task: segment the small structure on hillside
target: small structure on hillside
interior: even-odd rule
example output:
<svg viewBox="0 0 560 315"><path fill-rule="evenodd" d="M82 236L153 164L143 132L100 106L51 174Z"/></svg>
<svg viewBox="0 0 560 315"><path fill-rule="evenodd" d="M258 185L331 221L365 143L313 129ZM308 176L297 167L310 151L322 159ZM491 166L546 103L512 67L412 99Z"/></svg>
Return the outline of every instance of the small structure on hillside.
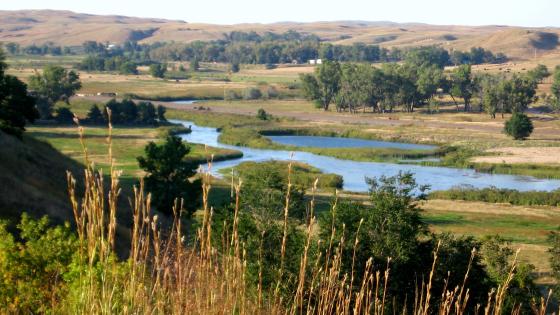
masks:
<svg viewBox="0 0 560 315"><path fill-rule="evenodd" d="M309 64L312 65L318 65L322 64L322 59L311 59L310 61L309 59Z"/></svg>

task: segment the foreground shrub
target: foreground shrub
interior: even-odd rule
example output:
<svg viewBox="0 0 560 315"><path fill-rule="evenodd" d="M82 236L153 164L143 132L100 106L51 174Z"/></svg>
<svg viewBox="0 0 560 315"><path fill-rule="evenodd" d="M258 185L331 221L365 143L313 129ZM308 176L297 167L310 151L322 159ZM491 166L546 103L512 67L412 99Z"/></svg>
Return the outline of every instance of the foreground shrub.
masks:
<svg viewBox="0 0 560 315"><path fill-rule="evenodd" d="M74 254L78 251L78 245L77 238L71 230L69 225L51 227L46 216L39 220L34 220L23 214L20 222L17 226L18 238L9 233L5 224L0 224L0 313L46 313L52 311L51 307L58 305L65 297L67 293L67 286L65 282L65 276L69 273Z"/></svg>

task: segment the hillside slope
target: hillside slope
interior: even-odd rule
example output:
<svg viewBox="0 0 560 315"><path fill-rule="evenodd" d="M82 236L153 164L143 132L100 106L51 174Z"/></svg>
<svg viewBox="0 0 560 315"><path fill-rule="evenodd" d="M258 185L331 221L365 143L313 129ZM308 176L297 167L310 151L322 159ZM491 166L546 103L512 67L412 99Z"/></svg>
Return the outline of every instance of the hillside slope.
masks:
<svg viewBox="0 0 560 315"><path fill-rule="evenodd" d="M29 136L24 136L23 141L0 131L0 219L17 220L24 211L35 217L47 215L54 221L59 223L65 221L73 222L73 216L67 192L67 186L66 171L68 170L78 177L83 173L83 166L58 151L48 144L37 140Z"/></svg>
<svg viewBox="0 0 560 315"><path fill-rule="evenodd" d="M38 10L23 10L21 11L0 11L0 42L16 42L26 45L34 43L39 44L50 42L67 46L80 45L87 40L116 43L132 40L149 43L160 41L190 42L197 40L209 40L222 39L224 33L235 31L275 32L279 33L291 30L316 34L326 41L343 44L351 44L357 42L374 43L386 47L406 47L424 45L440 45L447 48L465 50L477 46L492 50L496 53L502 52L516 59L532 59L536 54L540 57L559 53L558 44L559 28L530 28L503 26L442 26L412 23L403 24L388 22L343 21L329 22L301 23L290 22L267 24L214 25L171 20L83 14L66 11Z"/></svg>

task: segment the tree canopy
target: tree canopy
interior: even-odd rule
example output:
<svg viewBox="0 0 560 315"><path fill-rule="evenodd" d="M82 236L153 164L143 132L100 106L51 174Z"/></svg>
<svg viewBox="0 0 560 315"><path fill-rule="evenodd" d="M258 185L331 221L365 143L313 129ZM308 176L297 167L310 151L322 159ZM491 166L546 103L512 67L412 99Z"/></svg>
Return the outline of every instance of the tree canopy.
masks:
<svg viewBox="0 0 560 315"><path fill-rule="evenodd" d="M13 135L20 137L25 128L26 122L32 122L38 117L38 113L35 107L35 98L28 95L27 86L17 78L13 76L4 74L8 65L4 62L4 55L2 50L0 50L0 130Z"/></svg>
<svg viewBox="0 0 560 315"><path fill-rule="evenodd" d="M151 141L145 148L145 155L137 158L139 165L147 174L144 178L146 190L152 194L152 204L157 210L171 215L176 200L183 201L184 208L190 216L197 208L202 190L200 179L193 179L197 172L199 164L188 160L186 156L190 153L190 148L182 142L181 138L176 136L169 135L164 143L158 145Z"/></svg>
<svg viewBox="0 0 560 315"><path fill-rule="evenodd" d="M73 71L69 71L59 66L48 65L43 69L42 73L37 73L30 77L29 86L32 91L38 96L38 108L42 118L51 118L54 104L58 101L63 100L67 102L69 98L75 94L75 92L81 88L81 83L79 79L79 75Z"/></svg>

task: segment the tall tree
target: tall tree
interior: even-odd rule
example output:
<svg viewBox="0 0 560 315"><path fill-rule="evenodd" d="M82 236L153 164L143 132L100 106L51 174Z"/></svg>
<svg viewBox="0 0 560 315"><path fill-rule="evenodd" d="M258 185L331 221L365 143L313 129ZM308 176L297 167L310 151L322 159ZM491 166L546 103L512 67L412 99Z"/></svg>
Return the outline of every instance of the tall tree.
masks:
<svg viewBox="0 0 560 315"><path fill-rule="evenodd" d="M156 78L162 78L164 77L167 70L167 65L165 64L161 64L158 63L150 65L149 70L151 75Z"/></svg>
<svg viewBox="0 0 560 315"><path fill-rule="evenodd" d="M548 69L545 65L539 64L538 66L533 69L529 70L526 75L528 78L538 83L542 83L543 80L551 75Z"/></svg>
<svg viewBox="0 0 560 315"><path fill-rule="evenodd" d="M101 124L105 123L105 120L103 115L97 104L93 104L90 108L86 116L86 122L92 124Z"/></svg>
<svg viewBox="0 0 560 315"><path fill-rule="evenodd" d="M38 98L38 108L42 118L50 118L52 115L52 110L55 103L60 100L68 102L69 98L75 94L75 92L81 88L81 83L78 74L73 71L68 71L62 67L49 65L45 67L42 73L37 73L30 77L29 86L36 94Z"/></svg>
<svg viewBox="0 0 560 315"><path fill-rule="evenodd" d="M6 75L5 72L7 65L4 61L4 55L2 50L0 50L0 130L20 137L22 132L25 130L25 125L28 121L32 122L39 116L35 107L35 98L28 95L27 88L25 84L15 77L10 75Z"/></svg>
<svg viewBox="0 0 560 315"><path fill-rule="evenodd" d="M466 112L471 110L471 105L470 101L476 89L476 82L472 76L471 69L471 65L460 65L453 70L451 77L451 84L450 95L454 98L455 97L459 97L463 98L464 102L464 111Z"/></svg>
<svg viewBox="0 0 560 315"><path fill-rule="evenodd" d="M559 104L560 104L560 67L557 66L553 74L553 82L551 88L551 93L552 93L556 103Z"/></svg>
<svg viewBox="0 0 560 315"><path fill-rule="evenodd" d="M326 61L324 63L318 66L315 70L315 76L305 75L300 76L303 84L303 90L307 97L316 101L325 111L329 109L329 106L337 94L340 88L340 84L342 73L341 67L338 62Z"/></svg>
<svg viewBox="0 0 560 315"><path fill-rule="evenodd" d="M165 106L159 105L157 107L157 118L160 123L166 122L167 120L165 116L166 110Z"/></svg>
<svg viewBox="0 0 560 315"><path fill-rule="evenodd" d="M186 157L190 152L190 148L183 143L180 137L174 136L168 136L164 144L158 145L151 141L146 147L145 150L146 157L138 157L139 166L148 174L144 177L146 188L152 195L152 205L158 210L164 213L171 214L175 201L182 199L184 203L185 209L189 215L195 211L198 205L201 192L201 179L191 179L196 175L199 164L188 160Z"/></svg>

